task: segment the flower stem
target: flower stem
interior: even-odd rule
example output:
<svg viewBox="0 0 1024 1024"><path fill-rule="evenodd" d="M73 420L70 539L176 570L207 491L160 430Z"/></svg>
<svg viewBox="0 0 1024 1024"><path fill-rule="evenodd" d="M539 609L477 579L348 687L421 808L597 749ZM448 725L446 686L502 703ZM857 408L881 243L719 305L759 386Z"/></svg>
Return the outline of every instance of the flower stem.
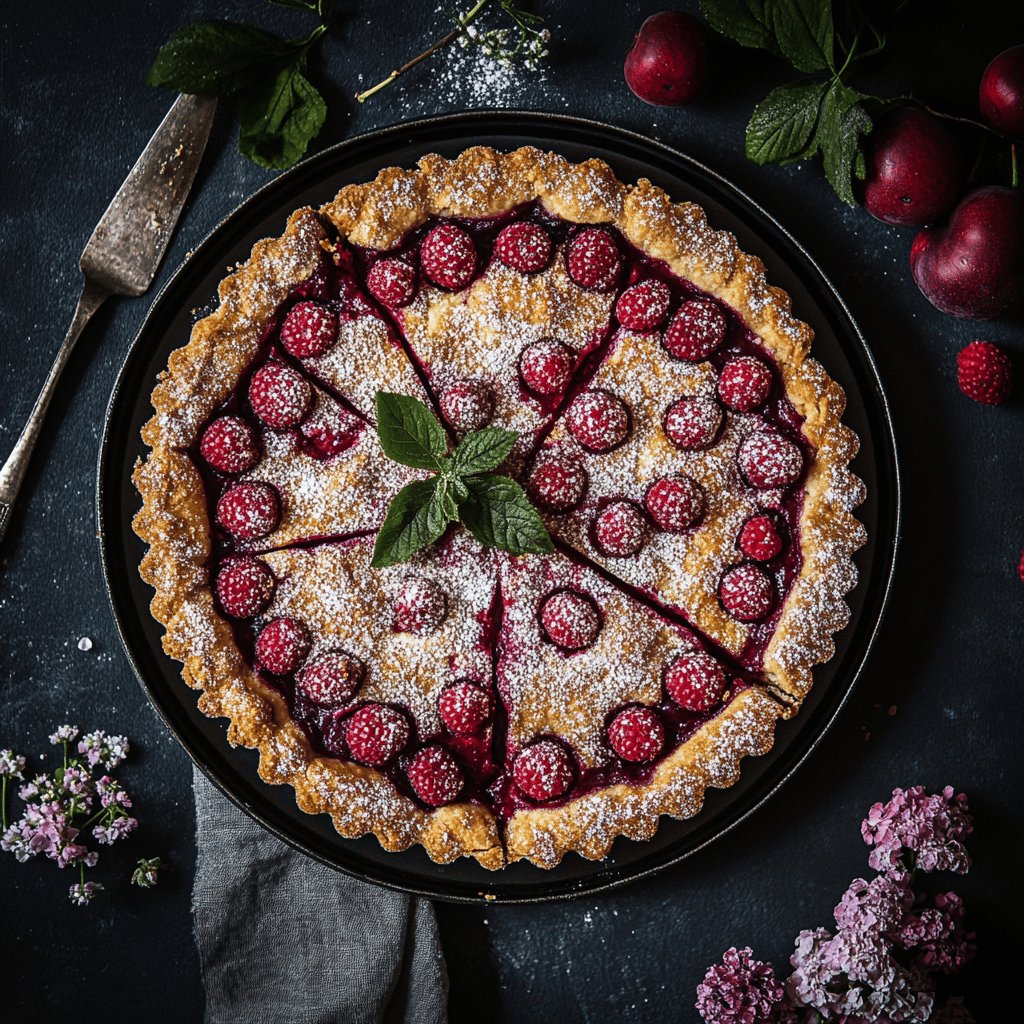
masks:
<svg viewBox="0 0 1024 1024"><path fill-rule="evenodd" d="M449 45L462 35L469 26L479 15L490 0L477 0L474 6L464 15L459 18L457 27L433 43L425 50L401 66L371 88L356 94L355 98L362 103L397 79L418 64Z"/></svg>
<svg viewBox="0 0 1024 1024"><path fill-rule="evenodd" d="M1019 172L1018 161L1017 144L1012 142L1010 151L1011 153L1011 187L1015 189L1019 187Z"/></svg>
<svg viewBox="0 0 1024 1024"><path fill-rule="evenodd" d="M8 824L6 810L7 786L8 779L5 774L2 779L2 787L0 787L0 815L2 815L2 826L4 831L8 829Z"/></svg>

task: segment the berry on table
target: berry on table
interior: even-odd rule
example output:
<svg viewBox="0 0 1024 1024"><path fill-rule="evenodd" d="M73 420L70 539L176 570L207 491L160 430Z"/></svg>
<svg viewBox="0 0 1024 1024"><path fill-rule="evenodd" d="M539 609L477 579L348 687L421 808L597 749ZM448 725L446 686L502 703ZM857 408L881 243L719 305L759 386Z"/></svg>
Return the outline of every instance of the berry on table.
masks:
<svg viewBox="0 0 1024 1024"><path fill-rule="evenodd" d="M1003 350L993 343L975 340L960 351L957 357L958 383L963 394L980 404L999 405L1008 398L1012 388L1012 366L1009 358Z"/></svg>

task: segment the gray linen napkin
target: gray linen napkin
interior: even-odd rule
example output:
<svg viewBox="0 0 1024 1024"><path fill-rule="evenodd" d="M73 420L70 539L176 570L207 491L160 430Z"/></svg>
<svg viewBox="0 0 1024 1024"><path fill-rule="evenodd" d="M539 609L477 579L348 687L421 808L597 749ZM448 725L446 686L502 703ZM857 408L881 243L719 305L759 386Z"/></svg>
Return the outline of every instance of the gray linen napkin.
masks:
<svg viewBox="0 0 1024 1024"><path fill-rule="evenodd" d="M279 841L232 804L195 768L193 780L197 820L197 865L192 897L194 931L201 959L207 998L207 1024L446 1024L447 978L432 905L426 900L409 897L353 879L316 862Z"/></svg>

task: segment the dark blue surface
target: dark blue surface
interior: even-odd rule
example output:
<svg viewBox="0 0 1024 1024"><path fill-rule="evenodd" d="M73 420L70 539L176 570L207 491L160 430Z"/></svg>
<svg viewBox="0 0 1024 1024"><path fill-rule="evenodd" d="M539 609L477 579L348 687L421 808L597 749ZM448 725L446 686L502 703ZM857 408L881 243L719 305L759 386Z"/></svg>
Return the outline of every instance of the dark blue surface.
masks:
<svg viewBox="0 0 1024 1024"><path fill-rule="evenodd" d="M453 987L452 1020L691 1020L694 988L706 966L731 944L748 944L781 967L799 928L826 924L848 879L867 870L857 827L863 811L897 784L955 785L969 792L977 820L974 871L959 884L980 939L978 961L956 982L980 1018L1021 968L1020 901L1013 875L1024 849L1019 801L1024 589L1013 571L1024 539L1023 402L992 410L967 402L955 388L955 351L976 336L1000 342L1024 358L1020 319L981 325L944 317L929 306L909 280L905 259L913 233L885 227L836 202L816 167L756 168L742 157L742 128L751 106L787 72L773 59L715 43L708 96L689 108L657 111L633 99L621 80L620 61L639 22L657 4L544 5L556 35L556 53L543 76L490 76L443 55L361 107L346 97L419 48L444 21L434 4L345 4L317 68L332 110L320 144L399 119L470 107L520 106L606 119L663 139L731 178L791 230L836 282L869 339L892 401L905 481L905 532L893 603L864 679L827 743L765 809L709 850L659 877L599 898L538 908L438 908ZM124 772L142 823L135 839L106 853L95 874L109 889L89 910L72 909L64 894L71 880L48 861L20 865L0 855L3 909L0 942L6 1020L118 1019L143 1006L151 1021L198 1019L204 999L190 932L188 897L194 854L189 762L146 702L120 650L102 586L94 534L94 469L101 417L119 364L148 307L145 298L111 303L86 332L65 378L0 562L0 746L39 752L51 727L65 720L129 733L137 752ZM0 400L0 447L5 455L17 435L70 316L79 284L76 262L85 238L172 99L141 84L152 53L174 29L203 15L253 20L299 35L307 24L300 14L253 3L143 5L122 2L7 6L0 16L0 343L5 371ZM1024 37L1016 5L910 4L871 85L882 93L916 91L946 109L971 114L979 73L993 54ZM230 118L221 115L191 204L154 289L221 218L270 176L236 156ZM125 878L134 857L160 854L176 869L151 893L128 889ZM76 650L81 636L94 640L91 652Z"/></svg>

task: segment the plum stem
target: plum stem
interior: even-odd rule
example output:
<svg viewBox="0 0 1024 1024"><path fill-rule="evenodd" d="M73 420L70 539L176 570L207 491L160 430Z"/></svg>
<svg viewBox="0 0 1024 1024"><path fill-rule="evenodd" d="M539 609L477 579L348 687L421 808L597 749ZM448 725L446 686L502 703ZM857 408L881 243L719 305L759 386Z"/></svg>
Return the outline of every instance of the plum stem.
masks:
<svg viewBox="0 0 1024 1024"><path fill-rule="evenodd" d="M932 107L911 94L893 98L893 99L908 101L915 104L927 112L941 119L952 121L969 126L1006 141L1012 141L1011 137L978 120L948 113Z"/></svg>
<svg viewBox="0 0 1024 1024"><path fill-rule="evenodd" d="M1011 158L1011 187L1015 189L1019 187L1019 172L1017 154L1017 143L1012 143L1010 148Z"/></svg>

